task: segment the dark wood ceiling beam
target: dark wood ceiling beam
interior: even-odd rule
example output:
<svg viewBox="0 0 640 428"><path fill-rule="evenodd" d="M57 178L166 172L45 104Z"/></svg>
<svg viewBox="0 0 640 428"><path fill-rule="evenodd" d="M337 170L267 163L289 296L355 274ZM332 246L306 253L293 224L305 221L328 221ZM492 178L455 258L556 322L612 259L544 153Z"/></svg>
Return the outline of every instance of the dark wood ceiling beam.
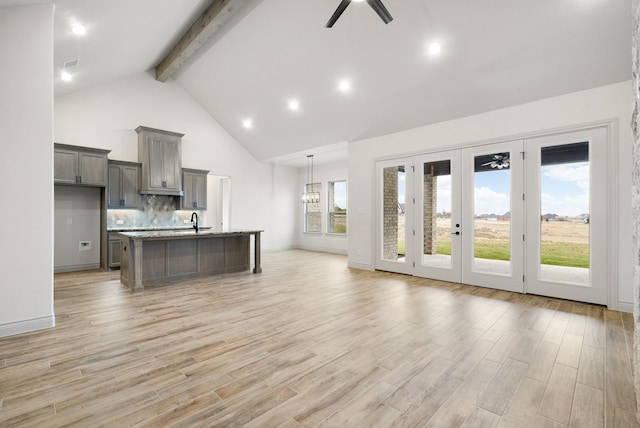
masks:
<svg viewBox="0 0 640 428"><path fill-rule="evenodd" d="M173 75L180 67L187 60L207 41L216 33L220 30L224 23L249 0L213 0L210 5L189 29L169 53L156 67L156 79L163 82Z"/></svg>

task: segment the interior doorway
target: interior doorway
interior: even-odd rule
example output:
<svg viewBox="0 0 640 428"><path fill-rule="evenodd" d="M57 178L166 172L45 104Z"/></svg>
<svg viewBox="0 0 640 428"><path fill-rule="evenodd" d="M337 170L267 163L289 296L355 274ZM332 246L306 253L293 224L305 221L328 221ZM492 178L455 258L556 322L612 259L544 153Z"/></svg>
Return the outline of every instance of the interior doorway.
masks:
<svg viewBox="0 0 640 428"><path fill-rule="evenodd" d="M477 146L376 162L376 269L517 292L522 292L602 304L607 303L607 228L608 148L606 127Z"/></svg>
<svg viewBox="0 0 640 428"><path fill-rule="evenodd" d="M231 177L209 174L207 177L207 194L208 206L206 212L205 225L209 226L218 231L231 229L230 220L230 206L231 198L230 194L231 188Z"/></svg>

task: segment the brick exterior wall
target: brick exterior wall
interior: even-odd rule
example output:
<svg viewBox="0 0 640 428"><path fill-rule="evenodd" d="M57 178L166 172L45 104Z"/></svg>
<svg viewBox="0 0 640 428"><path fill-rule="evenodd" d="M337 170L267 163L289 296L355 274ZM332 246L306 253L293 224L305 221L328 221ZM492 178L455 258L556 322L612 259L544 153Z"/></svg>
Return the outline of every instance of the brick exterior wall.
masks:
<svg viewBox="0 0 640 428"><path fill-rule="evenodd" d="M423 254L431 255L436 254L436 248L437 216L437 176L433 174L433 168L430 174L423 173L423 189L424 187L423 196L424 200L423 213Z"/></svg>

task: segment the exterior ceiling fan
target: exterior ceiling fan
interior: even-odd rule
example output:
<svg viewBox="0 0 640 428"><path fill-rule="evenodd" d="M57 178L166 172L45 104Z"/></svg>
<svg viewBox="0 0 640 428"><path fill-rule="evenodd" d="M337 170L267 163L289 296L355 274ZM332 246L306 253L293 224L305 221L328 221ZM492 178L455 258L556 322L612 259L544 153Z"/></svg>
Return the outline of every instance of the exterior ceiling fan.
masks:
<svg viewBox="0 0 640 428"><path fill-rule="evenodd" d="M482 166L489 166L495 169L495 168L499 169L508 168L510 165L510 158L508 152L503 154L494 154L493 159L489 162L482 164Z"/></svg>
<svg viewBox="0 0 640 428"><path fill-rule="evenodd" d="M381 0L342 0L337 8L326 25L327 28L331 28L349 5L352 2L359 2L366 1L371 7L378 15L382 19L385 24L387 24L393 20L393 18L383 4Z"/></svg>

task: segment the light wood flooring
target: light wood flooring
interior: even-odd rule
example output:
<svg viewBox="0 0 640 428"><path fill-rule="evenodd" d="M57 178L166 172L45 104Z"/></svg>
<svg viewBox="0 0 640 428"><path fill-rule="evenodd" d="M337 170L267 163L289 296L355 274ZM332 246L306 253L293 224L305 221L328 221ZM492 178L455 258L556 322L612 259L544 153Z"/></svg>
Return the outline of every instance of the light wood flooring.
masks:
<svg viewBox="0 0 640 428"><path fill-rule="evenodd" d="M0 339L0 426L55 427L59 426L310 427L602 427L635 426L635 397L631 375L632 316L590 305L385 273L347 269L345 256L301 251L264 252L262 275L244 274L187 282L132 293L118 282L118 272L71 273L55 275L56 328Z"/></svg>

